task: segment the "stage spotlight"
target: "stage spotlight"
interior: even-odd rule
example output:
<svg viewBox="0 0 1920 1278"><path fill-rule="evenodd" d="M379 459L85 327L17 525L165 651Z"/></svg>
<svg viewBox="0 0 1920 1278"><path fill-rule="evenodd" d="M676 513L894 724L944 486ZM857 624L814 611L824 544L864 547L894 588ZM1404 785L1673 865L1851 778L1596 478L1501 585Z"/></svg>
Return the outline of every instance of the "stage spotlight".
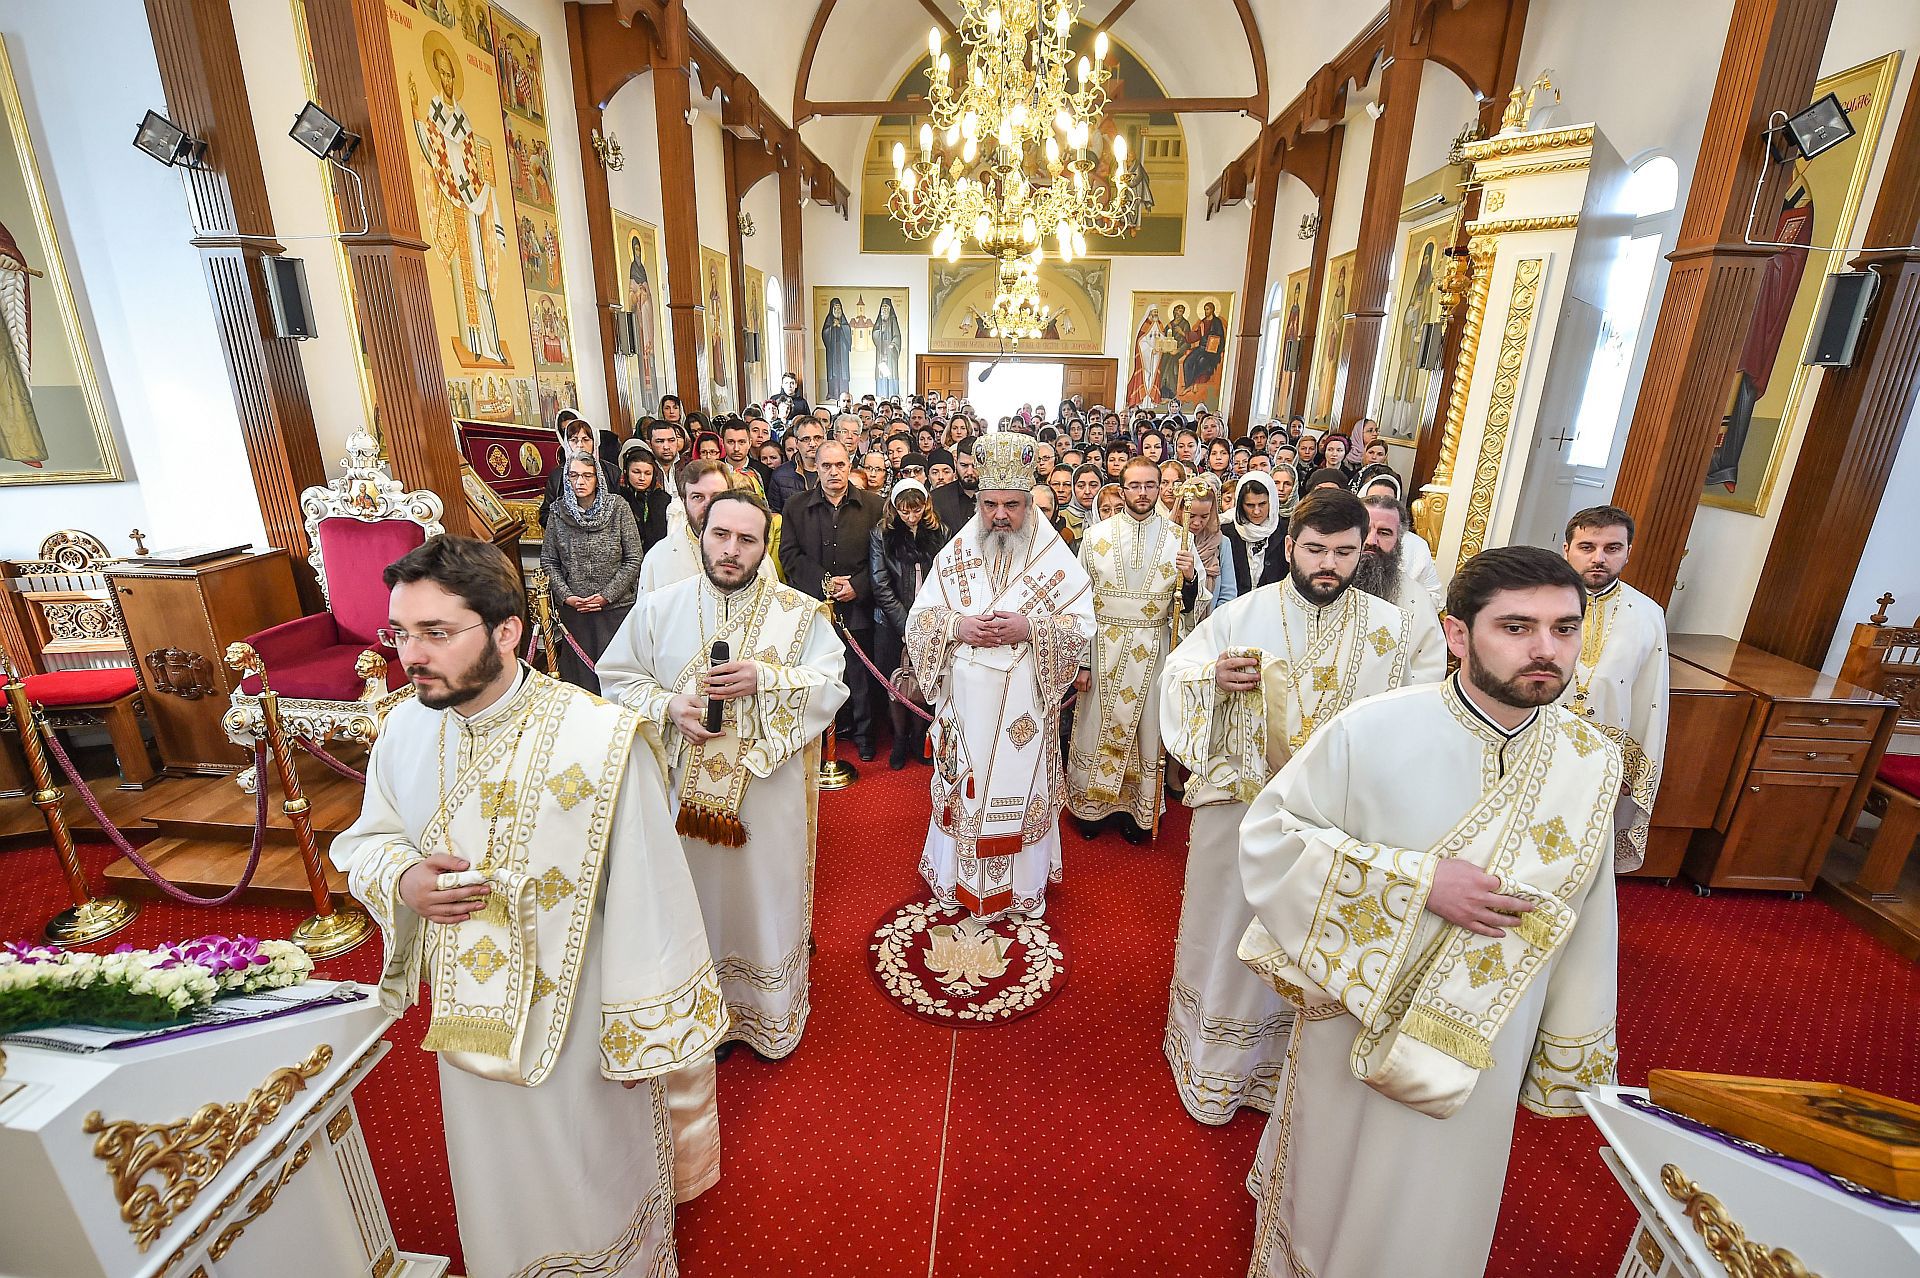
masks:
<svg viewBox="0 0 1920 1278"><path fill-rule="evenodd" d="M140 125L133 143L137 148L168 167L178 165L195 166L206 150L206 143L193 137L166 117L149 109Z"/></svg>
<svg viewBox="0 0 1920 1278"><path fill-rule="evenodd" d="M288 135L317 158L343 163L351 157L360 140L359 136L345 129L339 122L316 103L309 101L297 117Z"/></svg>

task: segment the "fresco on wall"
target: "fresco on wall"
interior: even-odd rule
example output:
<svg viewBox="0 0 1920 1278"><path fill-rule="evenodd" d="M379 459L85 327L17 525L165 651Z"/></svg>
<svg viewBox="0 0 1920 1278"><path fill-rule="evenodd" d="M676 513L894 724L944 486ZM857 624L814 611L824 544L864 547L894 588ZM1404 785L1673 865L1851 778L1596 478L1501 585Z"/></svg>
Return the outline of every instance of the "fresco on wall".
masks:
<svg viewBox="0 0 1920 1278"><path fill-rule="evenodd" d="M0 486L120 480L122 475L93 363L63 263L63 256L4 43L0 43L0 106L5 112L5 128L0 133Z"/></svg>
<svg viewBox="0 0 1920 1278"><path fill-rule="evenodd" d="M881 398L902 395L908 380L906 366L910 350L908 323L908 289L865 286L815 286L813 292L814 361L819 393L817 402L830 403L846 392L857 399L869 393Z"/></svg>
<svg viewBox="0 0 1920 1278"><path fill-rule="evenodd" d="M619 360L622 372L621 399L630 420L657 414L667 380L667 354L661 322L665 299L665 283L661 265L659 229L626 213L613 210L614 236L623 308L635 315L635 352Z"/></svg>
<svg viewBox="0 0 1920 1278"><path fill-rule="evenodd" d="M700 299L702 304L706 339L700 348L705 366L703 374L708 391L705 404L709 417L719 413L736 411L741 407L735 358L735 332L728 258L720 251L701 245L700 250Z"/></svg>
<svg viewBox="0 0 1920 1278"><path fill-rule="evenodd" d="M1042 304L1050 308L1049 322L1039 338L1022 340L1017 349L1022 356L1040 356L1101 353L1112 264L1102 259L1077 259L1071 263L1044 261L1038 270L1038 291ZM992 335L985 316L991 312L997 281L994 261L983 258L964 258L954 264L938 258L929 261L929 352L999 354L1005 343Z"/></svg>
<svg viewBox="0 0 1920 1278"><path fill-rule="evenodd" d="M1100 141L1093 176L1102 182L1111 178L1112 139L1123 134L1128 141L1129 177L1142 202L1141 224L1113 237L1088 234L1088 252L1094 256L1183 254L1188 190L1188 169L1184 135L1176 113L1107 112L1099 128ZM918 154L917 133L924 116L905 114L881 116L870 135L860 182L861 246L864 252L925 254L927 242L910 240L887 211L888 185L893 175L891 155L895 141L902 143L910 156ZM1110 100L1164 98L1168 96L1152 72L1127 48L1110 38L1106 66L1112 75L1105 88ZM898 84L889 101L925 96L931 60L924 53ZM1077 55L1092 56L1094 29L1080 24L1070 41Z"/></svg>
<svg viewBox="0 0 1920 1278"><path fill-rule="evenodd" d="M1285 366L1285 356L1291 345L1301 337L1305 321L1306 295L1311 273L1310 266L1294 272L1287 277L1284 291L1282 345L1275 362L1277 380L1272 412L1274 417L1283 420L1291 415L1291 405L1295 387L1308 374L1305 368L1289 371Z"/></svg>
<svg viewBox="0 0 1920 1278"><path fill-rule="evenodd" d="M1309 426L1325 429L1332 426L1344 390L1347 346L1350 324L1346 317L1355 252L1350 251L1327 261L1318 320L1315 330L1313 365L1307 422Z"/></svg>
<svg viewBox="0 0 1920 1278"><path fill-rule="evenodd" d="M1145 405L1161 406L1174 399L1187 414L1202 405L1219 406L1227 360L1233 292L1224 290L1186 293L1133 292L1129 325L1128 373L1124 401L1128 408Z"/></svg>
<svg viewBox="0 0 1920 1278"><path fill-rule="evenodd" d="M1800 362L1827 274L1846 269L1851 253L1807 247L1849 244L1901 56L1897 52L1821 79L1814 87L1812 100L1836 93L1857 134L1808 161L1797 161L1771 214L1763 209L1753 238L1787 244L1766 261L1754 314L1728 394L1726 413L1703 487L1702 503L1757 516L1766 513L1791 422L1811 371Z"/></svg>

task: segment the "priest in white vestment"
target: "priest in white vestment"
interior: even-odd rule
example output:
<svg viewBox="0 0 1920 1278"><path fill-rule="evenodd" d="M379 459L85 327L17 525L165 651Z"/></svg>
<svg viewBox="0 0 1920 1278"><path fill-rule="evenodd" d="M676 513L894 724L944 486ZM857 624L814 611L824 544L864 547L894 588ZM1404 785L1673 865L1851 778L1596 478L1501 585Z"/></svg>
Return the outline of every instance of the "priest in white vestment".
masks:
<svg viewBox="0 0 1920 1278"><path fill-rule="evenodd" d="M1238 960L1237 946L1254 914L1241 883L1238 855L1240 825L1251 799L1318 728L1351 703L1411 682L1435 682L1445 674L1444 648L1425 643L1410 614L1352 587L1368 513L1353 494L1329 488L1302 498L1288 525L1289 576L1231 601L1202 623L1169 657L1160 717L1168 750L1191 770L1185 799L1194 812L1164 1047L1181 1100L1196 1121L1224 1125L1243 1104L1270 1112L1293 1018L1291 1007Z"/></svg>
<svg viewBox="0 0 1920 1278"><path fill-rule="evenodd" d="M1563 551L1589 591L1580 655L1562 703L1608 734L1623 748L1626 777L1616 814L1615 871L1636 870L1645 860L1649 826L1663 767L1669 708L1669 667L1666 620L1662 607L1619 578L1630 556L1634 529L1633 516L1616 506L1599 506L1576 513L1569 521Z"/></svg>
<svg viewBox="0 0 1920 1278"><path fill-rule="evenodd" d="M760 576L772 515L749 489L716 494L705 508L701 574L650 593L613 638L598 668L606 695L636 710L663 733L672 761L673 811L692 873L730 1021L726 1039L741 1041L766 1060L786 1057L798 1046L809 1011L809 956L817 827L818 740L846 698L845 651L820 601ZM719 730L709 729L709 707L721 706Z"/></svg>
<svg viewBox="0 0 1920 1278"><path fill-rule="evenodd" d="M1463 669L1444 683L1405 688L1355 704L1314 735L1255 800L1242 827L1242 874L1256 914L1240 954L1297 1008L1297 1022L1260 1152L1252 1278L1481 1277L1488 1259L1508 1163L1516 1101L1547 1117L1578 1117L1578 1092L1615 1081L1616 928L1611 822L1622 769L1618 747L1556 701L1577 657L1584 591L1560 556L1533 546L1486 551L1461 568L1450 589L1447 635Z"/></svg>
<svg viewBox="0 0 1920 1278"><path fill-rule="evenodd" d="M682 494L669 511L666 532L643 559L635 609L654 591L701 575L703 571L700 544L706 510L714 495L744 485L724 462L703 458L689 463L682 478ZM774 554L769 553L762 559L758 574L767 580L779 581Z"/></svg>
<svg viewBox="0 0 1920 1278"><path fill-rule="evenodd" d="M1197 564L1185 531L1160 510L1160 468L1148 457L1129 460L1122 474L1123 510L1087 530L1078 553L1093 590L1094 628L1089 659L1076 682L1079 692L1067 765L1068 806L1085 837L1093 838L1099 823L1118 816L1127 841L1141 844L1156 830L1161 810L1165 763L1161 746L1159 677L1176 617L1193 615L1199 594Z"/></svg>
<svg viewBox="0 0 1920 1278"><path fill-rule="evenodd" d="M472 538L437 537L388 567L391 635L418 698L394 706L371 753L362 812L329 853L382 929L385 951L379 998L396 1015L415 1003L423 979L431 988L431 1019L423 1047L437 1052L448 1161L468 1275L674 1274L673 1207L717 1181L720 1163L712 1054L726 1019L693 888L666 804L658 737L634 714L516 662L524 599L515 570L496 548Z"/></svg>
<svg viewBox="0 0 1920 1278"><path fill-rule="evenodd" d="M1354 579L1356 587L1399 607L1413 618L1415 651L1425 657L1435 657L1445 665L1445 642L1439 612L1425 586L1409 571L1410 553L1416 545L1424 550L1426 543L1411 530L1411 514L1397 496L1382 493L1364 498L1370 524Z"/></svg>
<svg viewBox="0 0 1920 1278"><path fill-rule="evenodd" d="M1058 818L1067 798L1058 737L1058 707L1082 663L1093 627L1092 592L1085 570L1046 519L1034 515L1031 494L1038 449L1031 436L1003 430L985 436L974 445L978 479L977 513L939 553L909 612L905 643L921 685L934 700L932 817L919 868L939 904L991 920L1010 913L1036 917L1044 912L1046 887L1061 876Z"/></svg>

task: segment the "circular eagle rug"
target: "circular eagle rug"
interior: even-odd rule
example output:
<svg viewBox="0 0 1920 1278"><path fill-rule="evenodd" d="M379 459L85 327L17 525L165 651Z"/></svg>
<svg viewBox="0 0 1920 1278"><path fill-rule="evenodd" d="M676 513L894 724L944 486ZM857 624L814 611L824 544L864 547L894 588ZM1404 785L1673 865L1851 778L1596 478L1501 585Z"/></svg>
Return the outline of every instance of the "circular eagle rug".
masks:
<svg viewBox="0 0 1920 1278"><path fill-rule="evenodd" d="M905 1010L928 1021L953 1026L975 1026L1009 1022L1038 1010L1064 987L1067 974L1063 951L1043 919L1009 916L988 924L961 910L946 910L929 900L907 903L888 916L875 931L870 946L872 974L886 995Z"/></svg>

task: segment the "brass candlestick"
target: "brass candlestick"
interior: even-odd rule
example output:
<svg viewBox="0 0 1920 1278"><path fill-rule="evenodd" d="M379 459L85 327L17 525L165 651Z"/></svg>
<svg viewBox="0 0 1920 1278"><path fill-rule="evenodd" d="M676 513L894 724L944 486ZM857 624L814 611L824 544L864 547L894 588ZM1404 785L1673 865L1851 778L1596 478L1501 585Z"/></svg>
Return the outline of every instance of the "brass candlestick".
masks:
<svg viewBox="0 0 1920 1278"><path fill-rule="evenodd" d="M857 769L837 757L837 729L834 720L829 720L823 739L822 757L817 774L817 782L820 789L830 791L842 790L852 785L858 778ZM823 598L827 606L830 625L835 621L832 579L830 575L823 578Z"/></svg>
<svg viewBox="0 0 1920 1278"><path fill-rule="evenodd" d="M44 937L58 945L83 944L107 938L127 927L138 915L138 906L118 896L92 897L62 807L64 792L57 784L38 732L51 730L27 698L25 684L10 663L5 663L6 699L20 737L22 750L35 784L33 802L41 811L68 884L73 906L55 915L44 927Z"/></svg>
<svg viewBox="0 0 1920 1278"><path fill-rule="evenodd" d="M313 833L309 801L304 797L294 760L288 750L277 697L268 684L263 662L251 644L235 643L226 650L226 663L244 676L257 675L261 682L261 705L266 729L268 752L273 756L283 789L283 810L292 823L316 911L294 930L291 939L316 960L333 957L354 949L374 933L371 917L351 905L336 909ZM262 776L255 784L267 784Z"/></svg>

